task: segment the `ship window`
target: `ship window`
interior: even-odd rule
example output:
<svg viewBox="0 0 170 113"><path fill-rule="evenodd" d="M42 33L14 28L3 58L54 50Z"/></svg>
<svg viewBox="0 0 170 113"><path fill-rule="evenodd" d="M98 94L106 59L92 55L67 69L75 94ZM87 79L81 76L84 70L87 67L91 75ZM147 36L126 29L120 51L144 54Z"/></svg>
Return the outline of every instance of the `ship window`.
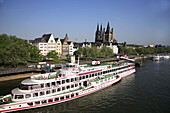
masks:
<svg viewBox="0 0 170 113"><path fill-rule="evenodd" d="M53 99L49 99L48 102L48 103L53 102Z"/></svg>
<svg viewBox="0 0 170 113"><path fill-rule="evenodd" d="M59 101L59 98L55 98L55 101Z"/></svg>
<svg viewBox="0 0 170 113"><path fill-rule="evenodd" d="M21 105L18 106L21 107Z"/></svg>
<svg viewBox="0 0 170 113"><path fill-rule="evenodd" d="M82 76L82 79L85 79L85 76Z"/></svg>
<svg viewBox="0 0 170 113"><path fill-rule="evenodd" d="M95 73L95 76L97 76L97 73Z"/></svg>
<svg viewBox="0 0 170 113"><path fill-rule="evenodd" d="M40 101L38 101L34 103L36 104L34 105L39 105L40 103Z"/></svg>
<svg viewBox="0 0 170 113"><path fill-rule="evenodd" d="M74 97L74 94L71 94L71 97Z"/></svg>
<svg viewBox="0 0 170 113"><path fill-rule="evenodd" d="M26 103L30 106L34 106L33 105L32 101L31 103Z"/></svg>
<svg viewBox="0 0 170 113"><path fill-rule="evenodd" d="M74 88L74 84L70 86L72 87L70 88Z"/></svg>
<svg viewBox="0 0 170 113"><path fill-rule="evenodd" d="M50 87L50 83L48 83L47 82L46 87Z"/></svg>
<svg viewBox="0 0 170 113"><path fill-rule="evenodd" d="M77 85L79 84L75 84L75 87L79 86Z"/></svg>
<svg viewBox="0 0 170 113"><path fill-rule="evenodd" d="M66 82L69 83L69 79L66 79Z"/></svg>
<svg viewBox="0 0 170 113"><path fill-rule="evenodd" d="M38 93L34 93L33 96L33 97L37 97L38 95Z"/></svg>
<svg viewBox="0 0 170 113"><path fill-rule="evenodd" d="M64 97L60 97L60 100L64 100Z"/></svg>
<svg viewBox="0 0 170 113"><path fill-rule="evenodd" d="M45 93L44 92L40 92L40 96L44 95Z"/></svg>
<svg viewBox="0 0 170 113"><path fill-rule="evenodd" d="M80 75L79 80L81 80L82 79Z"/></svg>
<svg viewBox="0 0 170 113"><path fill-rule="evenodd" d="M44 84L41 84L41 88L44 88Z"/></svg>
<svg viewBox="0 0 170 113"><path fill-rule="evenodd" d="M88 75L86 75L86 78L88 78Z"/></svg>
<svg viewBox="0 0 170 113"><path fill-rule="evenodd" d="M62 91L65 90L65 87L62 87Z"/></svg>
<svg viewBox="0 0 170 113"><path fill-rule="evenodd" d="M74 78L71 78L71 82L74 82Z"/></svg>
<svg viewBox="0 0 170 113"><path fill-rule="evenodd" d="M52 93L55 93L56 91L56 89L54 89L53 88Z"/></svg>
<svg viewBox="0 0 170 113"><path fill-rule="evenodd" d="M59 89L58 87L57 92L61 91L60 87Z"/></svg>
<svg viewBox="0 0 170 113"><path fill-rule="evenodd" d="M50 90L49 90L45 92L47 93L45 94L50 94Z"/></svg>
<svg viewBox="0 0 170 113"><path fill-rule="evenodd" d="M69 97L69 95L67 95L66 98L67 100Z"/></svg>
<svg viewBox="0 0 170 113"><path fill-rule="evenodd" d="M89 76L92 77L91 73Z"/></svg>
<svg viewBox="0 0 170 113"><path fill-rule="evenodd" d="M22 95L15 95L15 99L23 99L24 96Z"/></svg>
<svg viewBox="0 0 170 113"><path fill-rule="evenodd" d="M76 93L76 97L77 96L80 94Z"/></svg>
<svg viewBox="0 0 170 113"><path fill-rule="evenodd" d="M81 86L81 83L79 83L79 86Z"/></svg>
<svg viewBox="0 0 170 113"><path fill-rule="evenodd" d="M52 85L55 86L55 82L52 82Z"/></svg>
<svg viewBox="0 0 170 113"><path fill-rule="evenodd" d="M43 104L47 103L46 100L43 100L42 103Z"/></svg>
<svg viewBox="0 0 170 113"><path fill-rule="evenodd" d="M69 87L71 86L67 86L67 89L71 88Z"/></svg>
<svg viewBox="0 0 170 113"><path fill-rule="evenodd" d="M92 74L92 77L94 77L94 74Z"/></svg>
<svg viewBox="0 0 170 113"><path fill-rule="evenodd" d="M56 83L60 85L62 83L60 81L56 81L58 82Z"/></svg>
<svg viewBox="0 0 170 113"><path fill-rule="evenodd" d="M27 98L31 97L31 94L26 94L25 97Z"/></svg>
<svg viewBox="0 0 170 113"><path fill-rule="evenodd" d="M62 84L66 83L65 82L65 80L62 80Z"/></svg>

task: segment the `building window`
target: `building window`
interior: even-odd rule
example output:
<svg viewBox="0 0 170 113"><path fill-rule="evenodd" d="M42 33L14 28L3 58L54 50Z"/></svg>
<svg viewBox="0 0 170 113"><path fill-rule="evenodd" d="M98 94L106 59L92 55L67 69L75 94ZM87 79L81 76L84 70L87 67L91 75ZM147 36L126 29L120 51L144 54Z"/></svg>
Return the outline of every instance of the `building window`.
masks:
<svg viewBox="0 0 170 113"><path fill-rule="evenodd" d="M60 45L60 43L57 44Z"/></svg>
<svg viewBox="0 0 170 113"><path fill-rule="evenodd" d="M53 43L53 40L51 40L51 43Z"/></svg>

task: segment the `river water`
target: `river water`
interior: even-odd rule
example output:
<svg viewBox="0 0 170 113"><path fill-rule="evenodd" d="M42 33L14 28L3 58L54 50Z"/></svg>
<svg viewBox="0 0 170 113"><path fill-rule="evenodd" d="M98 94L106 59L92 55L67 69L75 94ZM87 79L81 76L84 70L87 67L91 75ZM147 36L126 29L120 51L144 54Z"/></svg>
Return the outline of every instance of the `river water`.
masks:
<svg viewBox="0 0 170 113"><path fill-rule="evenodd" d="M168 60L163 60L158 62L150 61L151 60L145 61L146 66L144 67L136 67L136 73L132 75L125 77L122 81L117 84L94 93L84 97L70 101L50 106L35 109L20 111L17 113L73 113L170 113L170 59ZM10 93L10 91L18 85L23 79L17 79L19 80L14 80L2 82L0 82L0 95L4 95Z"/></svg>

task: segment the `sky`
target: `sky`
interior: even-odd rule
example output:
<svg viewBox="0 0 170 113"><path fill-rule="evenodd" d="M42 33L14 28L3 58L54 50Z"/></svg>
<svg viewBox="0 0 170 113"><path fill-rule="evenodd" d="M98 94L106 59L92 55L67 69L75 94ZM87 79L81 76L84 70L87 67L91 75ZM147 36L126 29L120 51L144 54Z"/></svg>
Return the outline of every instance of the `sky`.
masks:
<svg viewBox="0 0 170 113"><path fill-rule="evenodd" d="M51 33L57 38L64 38L67 32L69 40L77 42L84 42L86 38L90 42L95 42L95 32L97 28L97 24L102 24L106 29L108 21L112 29L113 26L114 32L114 38L119 42L126 42L129 44L150 45L151 44L155 45L157 44L170 45L170 0L0 0L0 34L4 33L10 35L15 35L20 38L30 40L40 37L44 34Z"/></svg>

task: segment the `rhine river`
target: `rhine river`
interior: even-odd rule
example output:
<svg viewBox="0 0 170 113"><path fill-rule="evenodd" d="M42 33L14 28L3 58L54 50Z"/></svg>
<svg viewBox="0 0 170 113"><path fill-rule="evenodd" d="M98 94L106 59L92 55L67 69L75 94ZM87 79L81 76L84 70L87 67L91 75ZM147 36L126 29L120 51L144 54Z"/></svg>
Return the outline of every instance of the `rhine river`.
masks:
<svg viewBox="0 0 170 113"><path fill-rule="evenodd" d="M170 113L170 59L168 60L163 60L158 62L147 60L149 61L145 61L146 66L144 67L136 67L136 73L132 75L126 77L122 79L122 81L112 86L99 91L84 97L63 103L58 104L46 107L39 108L30 110L19 111L18 113ZM14 80L2 82L0 82L0 95L4 95L10 93L11 90L19 85L19 83L24 79L17 79L19 80Z"/></svg>

